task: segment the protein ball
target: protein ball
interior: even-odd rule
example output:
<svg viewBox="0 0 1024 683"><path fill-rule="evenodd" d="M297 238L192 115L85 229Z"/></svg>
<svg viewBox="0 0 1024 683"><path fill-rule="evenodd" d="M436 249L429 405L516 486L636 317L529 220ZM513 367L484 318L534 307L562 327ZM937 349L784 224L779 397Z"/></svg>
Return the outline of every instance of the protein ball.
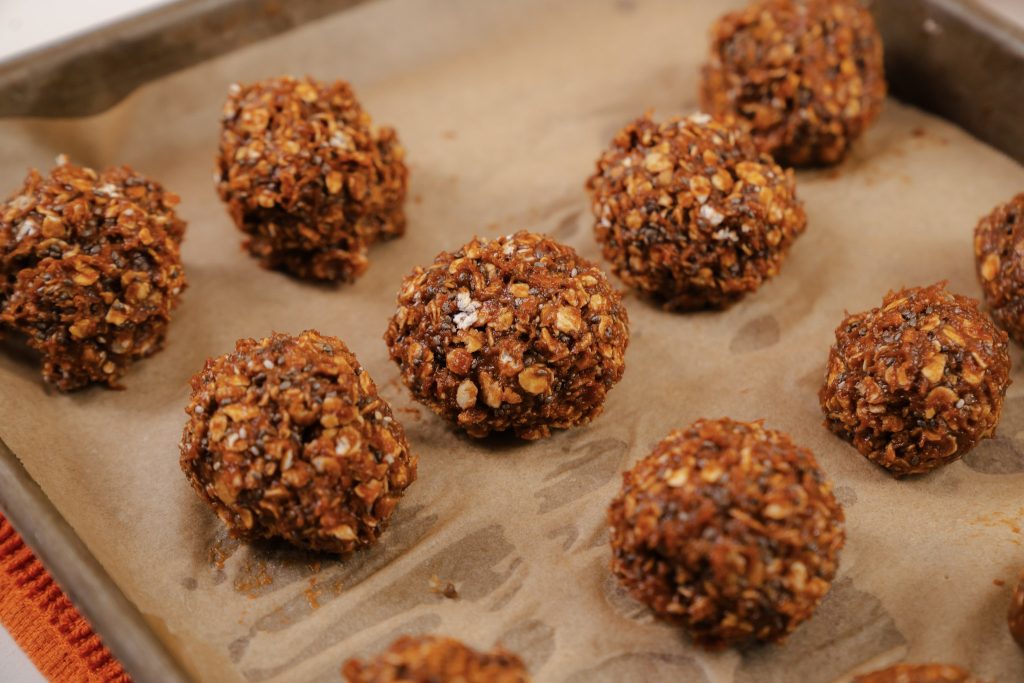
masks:
<svg viewBox="0 0 1024 683"><path fill-rule="evenodd" d="M831 486L810 451L794 444L786 434L752 423L722 419L700 420L684 430L672 432L623 476L623 486L608 510L613 572L633 597L649 606L656 614L682 626L698 645L710 649L781 641L811 615L830 588L845 539L843 511L833 495Z"/></svg>
<svg viewBox="0 0 1024 683"><path fill-rule="evenodd" d="M1011 634L1017 643L1024 649L1024 573L1022 573L1013 591L1011 601L1008 612L1008 623Z"/></svg>
<svg viewBox="0 0 1024 683"><path fill-rule="evenodd" d="M713 27L709 61L704 66L700 94L703 108L714 115L735 117L752 135L759 149L774 156L779 163L788 166L831 165L842 160L853 143L879 115L886 93L882 41L869 11L856 0L761 0L719 19Z"/></svg>
<svg viewBox="0 0 1024 683"><path fill-rule="evenodd" d="M996 323L1009 333L1010 337L1019 343L1024 343L1024 192L997 207L988 215L981 219L975 229L974 247L977 270L986 303Z"/></svg>
<svg viewBox="0 0 1024 683"><path fill-rule="evenodd" d="M917 665L907 664L900 664L882 670L855 677L853 683L985 683L977 678L968 671L956 665L924 664Z"/></svg>
<svg viewBox="0 0 1024 683"><path fill-rule="evenodd" d="M699 114L685 118L673 118L658 125L647 115L624 127L597 163L597 170L586 183L592 200L596 236L614 272L627 284L662 301L667 309L684 310L725 307L759 288L764 281L776 275L793 241L806 227L806 214L796 196L794 175L775 164L769 156L758 153L750 137L738 128Z"/></svg>
<svg viewBox="0 0 1024 683"><path fill-rule="evenodd" d="M62 155L47 178L31 169L22 188L0 205L0 331L12 332L40 354L44 379L63 392L78 389L95 382L115 387L132 362L162 349L170 317L186 285L179 249L186 225L173 211L180 198L126 166L97 171L73 165Z"/></svg>
<svg viewBox="0 0 1024 683"><path fill-rule="evenodd" d="M364 662L354 658L347 661L342 668L342 675L348 683L530 683L531 679L522 660L517 656L499 647L487 653L481 653L452 638L431 636L402 636L384 652Z"/></svg>
<svg viewBox="0 0 1024 683"><path fill-rule="evenodd" d="M244 86L233 85L223 109L216 185L237 227L249 236L245 245L264 267L286 271L298 277L321 281L352 281L366 270L368 247L378 240L401 236L405 228L404 202L408 173L395 130L389 127L375 127L346 82L321 83L309 78L280 77Z"/></svg>
<svg viewBox="0 0 1024 683"><path fill-rule="evenodd" d="M827 428L854 445L864 456L898 477L926 472L959 459L984 438L992 436L998 422L1009 381L1010 361L1006 333L998 329L973 299L949 293L944 283L887 293L880 308L848 316L835 330L836 341L830 352L824 384L819 394Z"/></svg>
<svg viewBox="0 0 1024 683"><path fill-rule="evenodd" d="M608 391L622 376L629 335L627 314L620 297L597 267L570 248L541 235L522 231L495 240L475 238L454 253L442 252L428 268L417 268L403 282L394 313L384 338L414 398L477 438L509 429L524 440L548 437L551 428L567 428L587 423L600 413Z"/></svg>
<svg viewBox="0 0 1024 683"><path fill-rule="evenodd" d="M181 467L198 494L211 505L233 536L249 539L278 537L303 548L341 553L371 545L381 535L406 487L416 479L417 459L410 451L402 426L393 417L390 405L379 396L374 382L341 340L310 330L294 336L276 333L262 340L238 340L234 352L207 361L202 371L191 379L192 392L181 447Z"/></svg>

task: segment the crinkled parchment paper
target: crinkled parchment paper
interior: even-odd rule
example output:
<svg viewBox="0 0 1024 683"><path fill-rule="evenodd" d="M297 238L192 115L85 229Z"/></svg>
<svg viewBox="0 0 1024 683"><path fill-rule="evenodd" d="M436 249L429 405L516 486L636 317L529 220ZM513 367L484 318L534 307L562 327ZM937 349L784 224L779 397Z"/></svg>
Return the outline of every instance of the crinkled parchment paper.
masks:
<svg viewBox="0 0 1024 683"><path fill-rule="evenodd" d="M533 443L468 440L407 399L381 339L402 275L476 234L493 235L523 228L545 232L599 261L582 185L601 149L625 122L652 106L660 116L692 111L708 25L730 3L658 0L476 1L379 0L154 83L108 113L80 121L3 121L2 192L16 190L28 165L48 169L59 151L93 167L128 162L182 195L181 214L190 222L183 256L191 285L172 324L167 349L129 372L123 392L95 389L61 397L45 390L31 358L5 350L0 356L0 434L126 594L197 679L205 681L331 681L346 656L374 652L402 632L444 632L485 648L498 641L522 653L539 681L829 682L900 659L953 661L1005 683L1024 679L1024 657L1012 643L1003 620L1011 582L1024 561L1020 530L1024 476L1024 376L1016 371L998 434L961 461L926 477L897 482L824 430L816 396L834 329L845 312L877 305L887 289L949 279L952 290L977 296L970 239L977 217L1024 187L1024 168L942 121L890 101L882 118L839 169L798 174L810 221L777 279L726 312L674 315L628 295L632 332L625 376L594 424ZM671 428L719 415L765 420L814 450L834 481L848 517L848 539L836 585L817 613L782 646L706 655L621 592L609 576L604 513L623 471ZM189 379L207 357L230 350L236 338L312 327L344 339L377 379L421 458L420 473L378 547L345 559L307 554L270 543L248 546L231 542L178 470L178 446ZM210 181L221 105L228 83L284 73L349 78L374 118L397 126L411 160L408 236L373 249L369 272L354 285L325 289L262 270L245 254ZM449 600L431 589L431 577L454 584L460 597Z"/></svg>

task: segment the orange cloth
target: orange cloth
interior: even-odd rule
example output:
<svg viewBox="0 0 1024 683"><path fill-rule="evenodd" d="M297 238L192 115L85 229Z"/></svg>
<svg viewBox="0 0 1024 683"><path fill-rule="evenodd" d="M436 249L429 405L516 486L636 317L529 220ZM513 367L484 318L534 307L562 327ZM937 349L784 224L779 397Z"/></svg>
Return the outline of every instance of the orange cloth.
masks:
<svg viewBox="0 0 1024 683"><path fill-rule="evenodd" d="M4 517L0 514L0 622L46 678L57 683L130 683L130 678L111 654Z"/></svg>

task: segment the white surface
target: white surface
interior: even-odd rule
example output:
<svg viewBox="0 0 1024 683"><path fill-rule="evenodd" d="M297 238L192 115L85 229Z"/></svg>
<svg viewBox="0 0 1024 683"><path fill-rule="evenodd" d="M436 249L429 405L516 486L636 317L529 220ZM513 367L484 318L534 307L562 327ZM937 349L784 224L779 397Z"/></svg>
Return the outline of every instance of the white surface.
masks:
<svg viewBox="0 0 1024 683"><path fill-rule="evenodd" d="M0 0L0 61L33 48L64 39L78 33L84 32L123 17L173 1L169 0Z"/></svg>
<svg viewBox="0 0 1024 683"><path fill-rule="evenodd" d="M5 630L0 627L0 670L4 681L11 683L45 683L45 679L38 671Z"/></svg>

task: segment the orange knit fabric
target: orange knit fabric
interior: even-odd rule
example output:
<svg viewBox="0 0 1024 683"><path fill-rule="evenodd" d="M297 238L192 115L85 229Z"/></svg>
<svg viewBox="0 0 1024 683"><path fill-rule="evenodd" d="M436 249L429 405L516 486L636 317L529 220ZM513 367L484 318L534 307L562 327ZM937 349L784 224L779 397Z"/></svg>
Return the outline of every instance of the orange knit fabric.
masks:
<svg viewBox="0 0 1024 683"><path fill-rule="evenodd" d="M0 622L46 678L57 683L131 683L129 677L57 585L4 517L0 514Z"/></svg>

